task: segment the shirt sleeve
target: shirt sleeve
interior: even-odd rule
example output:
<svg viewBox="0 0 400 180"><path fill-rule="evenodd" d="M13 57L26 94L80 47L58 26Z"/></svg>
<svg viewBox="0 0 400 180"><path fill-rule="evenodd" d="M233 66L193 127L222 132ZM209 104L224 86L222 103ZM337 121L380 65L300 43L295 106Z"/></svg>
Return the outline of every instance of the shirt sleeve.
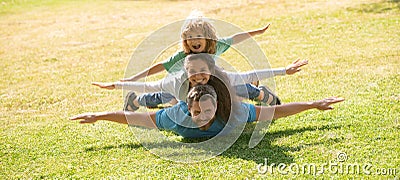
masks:
<svg viewBox="0 0 400 180"><path fill-rule="evenodd" d="M143 92L155 92L162 91L162 85L163 81L155 81L153 82L115 82L115 88L118 89L123 89L136 91Z"/></svg>
<svg viewBox="0 0 400 180"><path fill-rule="evenodd" d="M229 49L233 42L233 38L231 37L228 37L219 39L218 40L216 44L216 54L214 55L218 56L220 55Z"/></svg>
<svg viewBox="0 0 400 180"><path fill-rule="evenodd" d="M241 73L229 72L228 71L226 72L233 86L234 85L238 85L246 83L250 83L255 81L262 80L273 77L277 75L285 75L286 73L286 69L284 68L277 68L273 69L266 69L250 71Z"/></svg>
<svg viewBox="0 0 400 180"><path fill-rule="evenodd" d="M169 58L162 63L162 64L166 70L170 73L179 71L183 69L183 62L186 56L186 55L183 51L179 51Z"/></svg>
<svg viewBox="0 0 400 180"><path fill-rule="evenodd" d="M172 106L173 107L163 109L156 112L156 124L157 128L167 130L175 130L177 127L176 118L178 118L182 116L182 114L176 112L180 112L182 107L186 104L185 102L181 101L179 101L176 105Z"/></svg>
<svg viewBox="0 0 400 180"><path fill-rule="evenodd" d="M247 122L252 122L256 121L256 110L255 105L251 104L247 104L248 110L249 108L248 114L249 112Z"/></svg>
<svg viewBox="0 0 400 180"><path fill-rule="evenodd" d="M254 105L252 104L241 102L237 108L239 109L235 109L235 112L237 113L234 113L235 117L239 122L244 123L248 122L252 122L256 121L256 110Z"/></svg>
<svg viewBox="0 0 400 180"><path fill-rule="evenodd" d="M182 101L180 101L172 107L166 108L156 112L156 124L157 128L162 129L178 132L179 132L180 127L178 126L186 125L184 124L188 122L189 119L191 122L191 119L189 115L188 116L188 111L187 107L186 102Z"/></svg>

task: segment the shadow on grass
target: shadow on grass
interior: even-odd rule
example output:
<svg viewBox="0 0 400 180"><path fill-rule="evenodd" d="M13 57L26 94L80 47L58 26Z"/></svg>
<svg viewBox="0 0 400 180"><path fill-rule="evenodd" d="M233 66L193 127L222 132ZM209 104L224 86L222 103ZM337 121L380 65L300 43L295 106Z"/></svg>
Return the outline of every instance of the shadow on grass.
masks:
<svg viewBox="0 0 400 180"><path fill-rule="evenodd" d="M308 131L337 129L342 127L340 126L333 126L327 125L323 126L305 127L297 129L287 129L279 131L273 132L267 132L262 141L255 147L250 149L248 145L251 135L255 126L254 124L249 124L243 133L236 142L235 144L222 154L222 156L238 158L256 162L257 163L264 163L266 158L268 161L268 165L273 163L277 164L282 163L289 164L294 162L292 157L287 153L290 152L298 151L305 147L313 146L325 143L326 142L319 142L304 144L295 147L287 146L271 145L275 140L279 138L301 133ZM334 140L336 143L341 140Z"/></svg>
<svg viewBox="0 0 400 180"><path fill-rule="evenodd" d="M255 124L247 124L242 134L233 145L219 156L223 156L233 158L237 158L256 162L257 164L265 162L265 159L268 159L268 165L273 163L277 164L282 163L289 164L294 162L293 157L287 154L289 152L300 151L302 148L327 143L325 142L319 142L304 144L295 147L289 146L272 145L276 139L293 135L298 134L309 131L338 129L342 126L333 126L329 125L321 126L304 127L296 129L286 129L278 131L272 132L268 132L260 143L254 148L250 149L248 145L251 135L255 127ZM85 149L85 151L96 151L116 149L136 149L146 147L142 145L137 143L124 143L126 144L103 146L105 147L90 147ZM190 138L184 138L179 141L181 142L188 143L192 143L201 142L207 140L207 138L192 139ZM150 147L157 148L165 148L169 146L169 142L164 143L152 144L151 143ZM333 143L337 143L341 141L341 139L333 139Z"/></svg>
<svg viewBox="0 0 400 180"><path fill-rule="evenodd" d="M143 147L141 144L138 144L131 143L127 144L113 145L112 145L101 147L97 147L93 146L85 149L86 152L93 151L109 150L114 149L135 149Z"/></svg>

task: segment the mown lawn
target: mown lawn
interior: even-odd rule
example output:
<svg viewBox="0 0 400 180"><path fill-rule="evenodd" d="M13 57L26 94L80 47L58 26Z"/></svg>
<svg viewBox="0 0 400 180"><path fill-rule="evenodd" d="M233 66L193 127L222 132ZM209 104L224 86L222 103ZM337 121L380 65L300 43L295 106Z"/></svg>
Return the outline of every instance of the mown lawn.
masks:
<svg viewBox="0 0 400 180"><path fill-rule="evenodd" d="M197 3L186 1L44 1L25 0L21 1L1 1L0 6L0 58L1 62L0 97L1 104L0 129L0 179L77 178L154 178L171 179L252 178L261 179L265 178L338 179L358 178L365 179L395 179L400 177L400 119L400 30L400 1L363 0L359 2L342 0L336 1L269 1L233 2L229 1ZM244 30L250 30L272 23L266 33L255 38L273 68L285 66L297 58L308 59L310 63L299 74L275 78L273 84L277 93L284 102L307 101L332 96L342 96L347 100L335 106L335 110L327 112L313 110L278 120L268 128L266 136L254 149L247 146L255 124L249 124L236 142L222 154L206 161L186 164L165 160L147 150L135 137L134 131L123 125L101 122L94 125L82 125L68 120L70 116L85 112L118 110L122 108L123 93L119 91L106 91L89 84L94 81L115 81L139 71L151 63L137 65L125 75L125 70L133 53L143 40L156 30L171 23L184 19L194 9L199 9L208 17L234 24ZM221 56L239 70L249 70L241 64L240 54L233 48ZM296 172L296 165L300 166L313 164L320 168L328 163L324 172ZM334 168L358 164L361 168L358 174ZM169 56L177 49L177 44L159 56L159 60ZM265 67L267 62L250 61L257 67ZM337 155L347 155L346 161L338 162ZM264 173L260 171L267 165L275 170ZM176 141L186 141L176 136ZM261 81L268 84L272 81Z"/></svg>

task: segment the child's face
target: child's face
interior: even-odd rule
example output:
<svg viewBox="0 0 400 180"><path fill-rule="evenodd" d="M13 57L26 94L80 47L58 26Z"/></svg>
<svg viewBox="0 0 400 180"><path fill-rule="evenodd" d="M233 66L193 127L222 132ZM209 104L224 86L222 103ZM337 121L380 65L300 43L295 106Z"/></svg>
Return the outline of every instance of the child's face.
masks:
<svg viewBox="0 0 400 180"><path fill-rule="evenodd" d="M186 66L187 74L188 75L191 86L192 87L193 87L199 84L203 84L201 85L207 84L210 78L211 71L210 70L207 64L207 63L202 60L194 60L187 62Z"/></svg>
<svg viewBox="0 0 400 180"><path fill-rule="evenodd" d="M202 130L207 130L209 126L213 121L216 111L216 107L211 98L206 100L200 101L194 101L192 107L189 109L192 116L192 119L195 124Z"/></svg>
<svg viewBox="0 0 400 180"><path fill-rule="evenodd" d="M186 36L187 45L188 45L190 50L194 53L198 53L205 52L206 44L206 39L204 36L203 32L200 30L195 30L188 32Z"/></svg>

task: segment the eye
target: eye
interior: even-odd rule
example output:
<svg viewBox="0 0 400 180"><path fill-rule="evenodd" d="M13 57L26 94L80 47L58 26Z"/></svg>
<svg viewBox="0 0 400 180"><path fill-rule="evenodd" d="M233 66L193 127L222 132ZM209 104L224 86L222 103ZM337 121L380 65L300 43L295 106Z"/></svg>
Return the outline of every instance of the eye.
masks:
<svg viewBox="0 0 400 180"><path fill-rule="evenodd" d="M193 116L196 116L200 114L200 111L194 111Z"/></svg>
<svg viewBox="0 0 400 180"><path fill-rule="evenodd" d="M193 71L191 71L187 72L191 75L191 74L195 74L197 72Z"/></svg>
<svg viewBox="0 0 400 180"><path fill-rule="evenodd" d="M209 72L209 70L207 69L201 69L201 71L200 72L204 74L208 74Z"/></svg>

